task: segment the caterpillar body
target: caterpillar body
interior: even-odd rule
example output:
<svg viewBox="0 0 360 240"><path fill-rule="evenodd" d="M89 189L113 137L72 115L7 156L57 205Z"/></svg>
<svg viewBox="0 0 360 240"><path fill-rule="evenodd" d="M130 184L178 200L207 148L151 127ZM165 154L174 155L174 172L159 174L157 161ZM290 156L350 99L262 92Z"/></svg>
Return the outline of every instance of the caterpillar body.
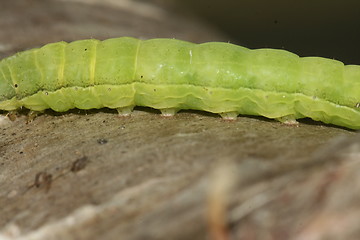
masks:
<svg viewBox="0 0 360 240"><path fill-rule="evenodd" d="M87 109L108 107L117 109L121 114L129 114L134 106L144 106L160 109L163 114L172 115L182 109L192 109L218 113L227 118L235 118L239 115L258 115L282 121L293 121L300 118L308 117L314 120L354 129L360 129L360 65L345 65L340 61L317 57L300 57L285 50L269 49L259 49L253 50L228 43L214 42L198 44L172 39L155 39L143 40L127 37L122 37L101 41L93 39L75 41L70 43L62 42L48 44L42 47L21 52L0 61L0 110L10 111L23 107L36 111L41 111L49 108L61 112L74 108Z"/></svg>

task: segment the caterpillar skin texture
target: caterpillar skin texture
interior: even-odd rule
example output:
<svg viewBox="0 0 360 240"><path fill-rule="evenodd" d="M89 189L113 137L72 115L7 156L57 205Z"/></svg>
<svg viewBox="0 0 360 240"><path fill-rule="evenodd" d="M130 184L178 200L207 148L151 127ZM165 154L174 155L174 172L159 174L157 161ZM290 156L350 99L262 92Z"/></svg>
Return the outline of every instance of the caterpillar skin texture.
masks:
<svg viewBox="0 0 360 240"><path fill-rule="evenodd" d="M317 57L300 57L285 50L267 49L252 50L228 43L214 42L198 44L172 39L160 39L140 40L133 38L123 37L101 41L93 39L76 41L71 43L59 42L46 45L40 48L25 51L0 61L0 109L9 111L24 107L38 112L49 108L61 112L74 108L87 109L108 107L117 109L122 114L130 113L134 106L144 106L160 109L164 115L172 115L181 109L192 109L218 113L227 118L235 118L238 114L249 115L259 115L282 121L293 121L300 118L308 117L314 120L360 130L360 65L345 65L338 61Z"/></svg>

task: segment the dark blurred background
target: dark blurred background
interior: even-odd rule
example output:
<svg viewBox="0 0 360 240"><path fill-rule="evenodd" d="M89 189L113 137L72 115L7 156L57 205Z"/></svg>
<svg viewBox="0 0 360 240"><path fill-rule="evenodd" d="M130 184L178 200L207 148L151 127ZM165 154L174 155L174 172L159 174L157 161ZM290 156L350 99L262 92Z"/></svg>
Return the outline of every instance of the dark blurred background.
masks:
<svg viewBox="0 0 360 240"><path fill-rule="evenodd" d="M20 50L42 45L49 42L63 40L67 41L92 37L102 39L111 37L130 36L143 38L164 37L178 38L195 42L212 41L228 41L251 48L283 48L303 56L319 56L337 59L347 64L360 64L360 0L222 0L50 0L0 0L0 57L7 56L15 51L7 51L12 45Z"/></svg>
<svg viewBox="0 0 360 240"><path fill-rule="evenodd" d="M231 37L231 41L245 46L251 48L260 48L264 47L279 48L283 48L296 53L302 56L320 56L337 59L349 64L360 64L360 39L359 35L360 29L360 1L356 0L344 0L340 1L324 0L301 0L297 1L285 0L179 0L172 0L178 2L187 10L206 20L208 22L215 25Z"/></svg>

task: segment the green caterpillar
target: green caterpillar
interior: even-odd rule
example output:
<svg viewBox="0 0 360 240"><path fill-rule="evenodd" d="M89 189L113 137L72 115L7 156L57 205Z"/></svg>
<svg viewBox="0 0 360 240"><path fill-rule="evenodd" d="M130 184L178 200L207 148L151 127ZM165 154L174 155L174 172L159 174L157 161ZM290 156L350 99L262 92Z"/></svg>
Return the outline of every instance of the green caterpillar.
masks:
<svg viewBox="0 0 360 240"><path fill-rule="evenodd" d="M157 39L143 40L125 37L101 41L93 39L76 41L71 43L61 42L48 44L43 47L22 52L0 61L0 110L10 111L23 107L36 111L40 111L50 108L61 113L73 108L86 109L109 107L116 109L122 114L129 114L134 106L144 106L160 109L164 115L172 115L182 109L192 109L218 113L225 118L236 118L238 114L249 115L259 115L282 121L291 122L304 117L353 129L360 129L360 65L345 65L338 61L317 57L300 57L285 50L267 49L252 50L228 43L214 42L198 44L172 39Z"/></svg>

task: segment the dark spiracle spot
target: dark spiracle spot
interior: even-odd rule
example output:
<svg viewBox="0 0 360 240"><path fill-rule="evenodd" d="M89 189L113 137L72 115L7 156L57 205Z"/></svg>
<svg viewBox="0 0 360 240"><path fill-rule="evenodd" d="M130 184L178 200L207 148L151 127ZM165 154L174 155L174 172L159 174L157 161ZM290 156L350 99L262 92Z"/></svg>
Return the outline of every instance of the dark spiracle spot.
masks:
<svg viewBox="0 0 360 240"><path fill-rule="evenodd" d="M97 139L97 143L102 145L107 143L109 141L106 139L100 138L102 139Z"/></svg>
<svg viewBox="0 0 360 240"><path fill-rule="evenodd" d="M87 48L85 48L85 51L87 51Z"/></svg>
<svg viewBox="0 0 360 240"><path fill-rule="evenodd" d="M143 78L143 75L141 75L140 78Z"/></svg>
<svg viewBox="0 0 360 240"><path fill-rule="evenodd" d="M14 87L17 88L18 86L18 84L14 84Z"/></svg>

